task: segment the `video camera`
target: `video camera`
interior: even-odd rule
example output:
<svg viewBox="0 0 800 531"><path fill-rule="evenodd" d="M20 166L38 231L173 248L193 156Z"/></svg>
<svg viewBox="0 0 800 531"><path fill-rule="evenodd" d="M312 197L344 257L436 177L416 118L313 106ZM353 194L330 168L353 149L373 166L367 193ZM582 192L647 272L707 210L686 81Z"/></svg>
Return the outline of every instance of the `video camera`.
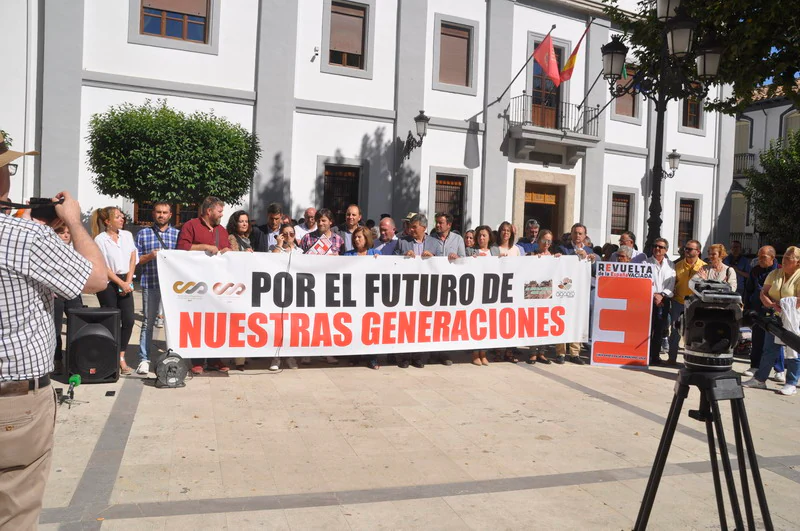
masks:
<svg viewBox="0 0 800 531"><path fill-rule="evenodd" d="M725 371L731 368L733 361L733 350L740 337L740 326L758 326L772 334L793 350L800 351L800 337L783 327L781 319L776 316L765 316L751 310L743 313L740 295L723 281L695 281L693 288L694 295L686 298L684 314L679 326L686 350L683 361L688 369L711 371Z"/></svg>
<svg viewBox="0 0 800 531"><path fill-rule="evenodd" d="M686 351L684 362L688 369L711 371L725 371L730 369L733 363L733 348L740 338L740 322L743 316L741 296L726 283L719 281L697 280L692 288L694 295L686 298L684 312L680 326L680 331L683 338Z"/></svg>
<svg viewBox="0 0 800 531"><path fill-rule="evenodd" d="M0 201L0 208L30 209L30 214L32 219L36 219L48 224L57 218L55 206L64 203L63 198L57 201L50 198L41 198L31 197L28 204L15 203L8 201Z"/></svg>

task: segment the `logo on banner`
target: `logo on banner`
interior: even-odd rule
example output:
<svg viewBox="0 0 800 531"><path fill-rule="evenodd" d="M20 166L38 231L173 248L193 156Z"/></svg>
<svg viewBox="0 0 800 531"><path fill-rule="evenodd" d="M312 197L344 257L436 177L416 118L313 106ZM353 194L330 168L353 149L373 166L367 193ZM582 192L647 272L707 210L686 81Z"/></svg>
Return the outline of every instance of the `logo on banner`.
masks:
<svg viewBox="0 0 800 531"><path fill-rule="evenodd" d="M524 284L524 299L548 299L552 298L553 288L553 280L538 281L534 280Z"/></svg>
<svg viewBox="0 0 800 531"><path fill-rule="evenodd" d="M329 252L332 247L332 243L327 237L323 236L317 240L314 244L305 254L314 254L325 255Z"/></svg>
<svg viewBox="0 0 800 531"><path fill-rule="evenodd" d="M246 290L245 285L241 283L235 284L230 282L226 283L220 283L222 282L214 284L212 289L215 294L222 296L237 296L243 294Z"/></svg>
<svg viewBox="0 0 800 531"><path fill-rule="evenodd" d="M189 295L202 295L208 292L208 287L206 283L202 282L197 283L192 281L186 282L178 281L174 283L172 288L175 293Z"/></svg>
<svg viewBox="0 0 800 531"><path fill-rule="evenodd" d="M572 279L568 277L564 277L558 284L558 291L556 291L556 297L567 298L575 298L575 291L571 289L573 283Z"/></svg>

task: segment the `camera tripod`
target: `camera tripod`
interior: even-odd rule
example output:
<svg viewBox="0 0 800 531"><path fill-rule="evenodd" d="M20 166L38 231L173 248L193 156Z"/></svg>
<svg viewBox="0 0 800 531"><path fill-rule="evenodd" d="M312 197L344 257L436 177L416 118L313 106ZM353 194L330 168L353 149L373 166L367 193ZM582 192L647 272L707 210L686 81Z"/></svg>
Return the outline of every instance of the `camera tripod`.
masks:
<svg viewBox="0 0 800 531"><path fill-rule="evenodd" d="M723 372L698 371L681 368L675 386L675 394L659 445L634 529L638 531L646 529L684 401L688 394L690 386L696 386L701 392L699 410L689 410L689 417L705 423L716 499L721 529L727 530L727 523L720 474L715 445L715 431L736 529L744 529L732 468L720 413L719 401L727 400L731 402L735 443L748 529L755 529L755 525L743 449L743 438L761 513L765 528L771 531L773 527L762 482L744 403L744 395L739 375L731 371Z"/></svg>

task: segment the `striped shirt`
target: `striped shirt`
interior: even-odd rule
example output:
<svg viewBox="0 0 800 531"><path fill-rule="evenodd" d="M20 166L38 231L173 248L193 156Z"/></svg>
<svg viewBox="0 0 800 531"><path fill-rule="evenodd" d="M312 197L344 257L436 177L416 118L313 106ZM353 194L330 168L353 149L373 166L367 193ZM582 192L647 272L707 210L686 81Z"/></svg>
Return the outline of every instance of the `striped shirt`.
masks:
<svg viewBox="0 0 800 531"><path fill-rule="evenodd" d="M162 245L154 230L159 230L154 227L143 228L137 234L136 241L136 245L140 258L148 254L156 249L164 249L173 250L177 248L177 243L179 234L179 230L172 226L168 226L165 230L158 232L165 245ZM152 260L141 266L141 287L148 289L155 289L159 288L159 284L157 270L157 260Z"/></svg>
<svg viewBox="0 0 800 531"><path fill-rule="evenodd" d="M56 341L53 317L54 293L68 300L79 296L92 271L91 263L62 241L49 227L34 222L0 214L0 381L23 380L38 378L52 372Z"/></svg>

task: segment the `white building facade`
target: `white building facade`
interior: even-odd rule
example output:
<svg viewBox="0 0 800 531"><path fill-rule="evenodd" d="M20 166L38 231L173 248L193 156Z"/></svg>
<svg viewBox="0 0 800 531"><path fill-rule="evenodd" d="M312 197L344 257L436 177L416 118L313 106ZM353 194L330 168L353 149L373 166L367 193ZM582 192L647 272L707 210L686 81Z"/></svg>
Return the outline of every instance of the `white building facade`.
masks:
<svg viewBox="0 0 800 531"><path fill-rule="evenodd" d="M735 119L705 112L696 102L671 102L666 115L665 153L653 154L655 115L651 104L641 97L609 102L607 82L598 78L602 65L600 49L614 31L595 0L93 0L47 1L5 0L0 25L12 51L0 93L5 102L0 125L15 138L15 146L40 149L41 157L23 162L12 186L12 197L49 196L65 188L76 194L85 210L121 201L96 193L87 164L87 134L90 117L115 105L161 99L181 111L211 111L256 133L264 152L244 207L263 223L267 203L279 200L295 218L308 206L332 208L337 215L352 201L361 205L366 220L388 212L398 219L410 211L429 213L445 209L455 215L458 230L510 220L519 230L530 217L559 234L581 220L595 243L614 241L621 230L633 230L644 241L653 159L675 149L682 155L680 170L663 184L663 235L671 242L695 238L706 244L729 236ZM562 67L591 21L571 79L555 89L532 60L515 81L511 81L553 25L552 38ZM403 145L420 109L431 119L422 145L403 158ZM130 214L138 209L122 202Z"/></svg>
<svg viewBox="0 0 800 531"><path fill-rule="evenodd" d="M770 98L766 97L764 89L756 92L753 103L737 117L734 150L734 179L732 195L731 224L731 239L741 241L746 252L755 254L760 246L766 243L762 235L757 234L757 221L743 193L747 181L746 172L751 169L761 170L759 154L768 149L771 143L781 139L785 139L788 133L800 131L800 111L784 96L780 94Z"/></svg>

